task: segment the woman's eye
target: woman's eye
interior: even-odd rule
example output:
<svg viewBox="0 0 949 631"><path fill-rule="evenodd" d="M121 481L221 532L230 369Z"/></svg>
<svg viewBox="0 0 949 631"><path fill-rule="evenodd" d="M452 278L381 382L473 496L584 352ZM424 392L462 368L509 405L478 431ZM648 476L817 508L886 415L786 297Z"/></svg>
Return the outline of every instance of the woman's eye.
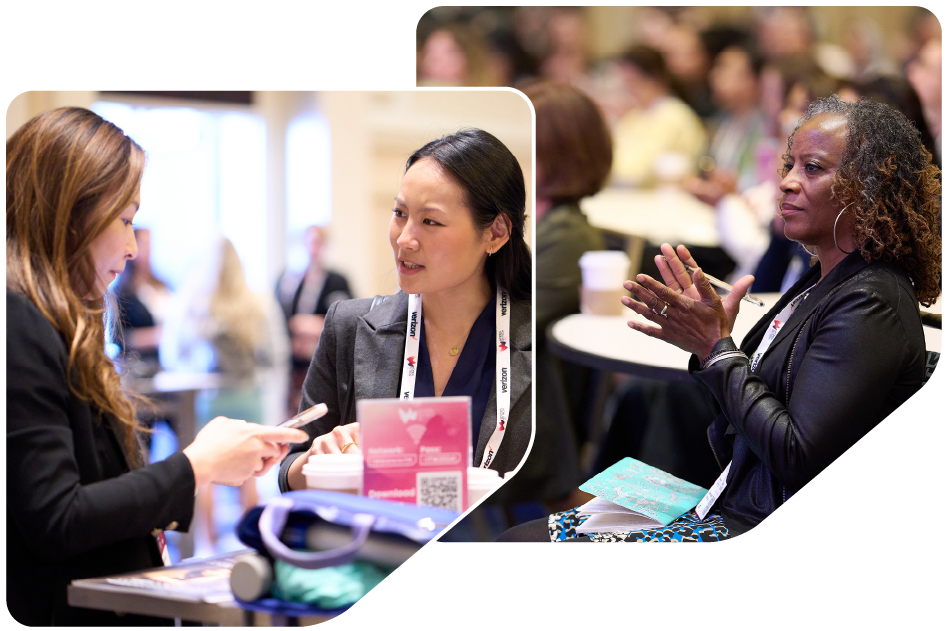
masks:
<svg viewBox="0 0 949 631"><path fill-rule="evenodd" d="M132 220L123 219L123 224L126 226L131 226L133 222L132 221Z"/></svg>
<svg viewBox="0 0 949 631"><path fill-rule="evenodd" d="M814 163L807 163L805 166L805 170L810 173L816 172L816 171L820 169L819 165L818 165Z"/></svg>
<svg viewBox="0 0 949 631"><path fill-rule="evenodd" d="M441 224L434 220L429 218L427 218L422 221L427 225L429 225L436 226L441 225Z"/></svg>
<svg viewBox="0 0 949 631"><path fill-rule="evenodd" d="M394 208L392 212L393 212L396 217L403 217L405 216L403 212L399 209L398 208Z"/></svg>

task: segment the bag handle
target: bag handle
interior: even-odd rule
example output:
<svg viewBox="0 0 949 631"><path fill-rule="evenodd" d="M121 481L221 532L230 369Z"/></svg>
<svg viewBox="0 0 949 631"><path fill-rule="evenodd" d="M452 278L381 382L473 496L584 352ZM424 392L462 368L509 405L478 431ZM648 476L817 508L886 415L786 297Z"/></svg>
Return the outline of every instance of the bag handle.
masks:
<svg viewBox="0 0 949 631"><path fill-rule="evenodd" d="M303 552L290 549L279 539L279 535L283 530L290 512L295 503L291 498L280 497L272 499L264 508L258 521L261 538L267 550L274 558L304 569L320 569L352 562L361 546L365 543L376 520L375 516L363 513L353 515L351 527L353 538L351 542L341 548L317 552Z"/></svg>

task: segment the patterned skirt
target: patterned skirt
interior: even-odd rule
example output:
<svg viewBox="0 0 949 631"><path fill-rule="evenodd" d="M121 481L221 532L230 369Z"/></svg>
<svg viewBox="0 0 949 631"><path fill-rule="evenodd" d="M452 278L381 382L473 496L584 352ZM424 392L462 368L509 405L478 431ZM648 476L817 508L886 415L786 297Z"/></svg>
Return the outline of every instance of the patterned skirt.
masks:
<svg viewBox="0 0 949 631"><path fill-rule="evenodd" d="M696 542L719 541L729 538L728 529L720 513L709 513L704 520L700 520L694 511L687 512L664 528L648 529L625 532L594 533L578 535L575 529L588 518L577 514L578 507L566 511L550 515L548 519L548 531L552 542L581 538L596 542Z"/></svg>

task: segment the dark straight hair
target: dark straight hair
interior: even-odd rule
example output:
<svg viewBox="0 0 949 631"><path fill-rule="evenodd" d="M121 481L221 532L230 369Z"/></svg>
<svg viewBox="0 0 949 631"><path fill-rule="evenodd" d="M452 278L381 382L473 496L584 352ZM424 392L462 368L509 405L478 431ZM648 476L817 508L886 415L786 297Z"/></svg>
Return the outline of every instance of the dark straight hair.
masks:
<svg viewBox="0 0 949 631"><path fill-rule="evenodd" d="M476 228L481 232L490 226L499 214L506 215L511 227L509 241L487 259L485 271L491 281L507 290L512 300L530 300L532 289L531 255L524 238L526 192L523 173L516 159L506 146L490 133L477 129L464 129L428 143L412 154L406 162L406 171L423 158L433 159L455 179L464 191L466 204L470 210Z"/></svg>

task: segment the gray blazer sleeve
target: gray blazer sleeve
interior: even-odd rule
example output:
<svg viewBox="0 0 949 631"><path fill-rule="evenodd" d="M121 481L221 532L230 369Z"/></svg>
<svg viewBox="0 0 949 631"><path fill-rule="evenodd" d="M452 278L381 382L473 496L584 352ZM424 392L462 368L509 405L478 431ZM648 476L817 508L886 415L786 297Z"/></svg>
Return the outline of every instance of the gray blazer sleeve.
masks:
<svg viewBox="0 0 949 631"><path fill-rule="evenodd" d="M325 317L323 332L304 382L300 408L301 411L319 403L326 403L328 410L327 415L302 428L310 437L310 441L292 445L289 453L281 464L278 479L281 492L290 491L287 478L290 465L311 447L313 439L329 432L338 425L354 422L355 418L349 418L354 407L353 368L352 357L353 351L352 334L359 314L368 311L371 300L336 301L329 309Z"/></svg>

